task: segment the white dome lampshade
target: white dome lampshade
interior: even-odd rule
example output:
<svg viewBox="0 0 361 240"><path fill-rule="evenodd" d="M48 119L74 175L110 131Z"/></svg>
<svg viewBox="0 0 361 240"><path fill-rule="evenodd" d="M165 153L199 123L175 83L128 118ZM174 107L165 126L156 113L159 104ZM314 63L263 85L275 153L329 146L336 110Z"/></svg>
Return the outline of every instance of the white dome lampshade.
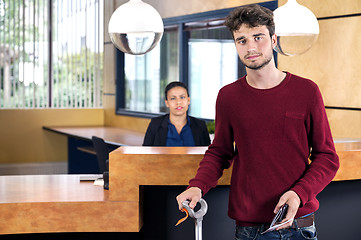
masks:
<svg viewBox="0 0 361 240"><path fill-rule="evenodd" d="M130 0L130 1L122 5L115 10L110 19L108 26L108 32L113 43L118 49L125 53L136 55L144 54L152 50L158 43L161 39L164 31L164 25L161 17L154 7L140 0Z"/></svg>
<svg viewBox="0 0 361 240"><path fill-rule="evenodd" d="M293 56L302 54L309 50L316 41L319 33L319 25L316 16L307 8L299 4L298 4L296 0L289 0L286 4L274 10L275 34L276 32L278 43L275 49L278 53L288 56Z"/></svg>

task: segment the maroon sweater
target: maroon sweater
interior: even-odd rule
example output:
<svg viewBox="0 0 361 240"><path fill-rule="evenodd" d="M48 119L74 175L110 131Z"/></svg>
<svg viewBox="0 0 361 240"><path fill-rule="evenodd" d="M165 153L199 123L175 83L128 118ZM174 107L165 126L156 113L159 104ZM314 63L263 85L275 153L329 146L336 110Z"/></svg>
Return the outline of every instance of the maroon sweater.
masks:
<svg viewBox="0 0 361 240"><path fill-rule="evenodd" d="M190 180L190 187L195 186L200 188L204 194L217 185L218 180L223 173L223 169L228 168L233 162L233 169L230 190L228 215L239 225L246 226L270 222L274 215L273 211L281 195L289 190L295 191L301 199L301 206L296 214L296 218L318 210L319 203L315 196L332 180L336 173L339 165L338 157L335 151L334 145L321 94L316 84L310 80L287 73L286 78L276 87L264 90L256 89L248 85L244 77L222 88L219 92L216 103L215 134L214 140L207 150L194 179Z"/></svg>

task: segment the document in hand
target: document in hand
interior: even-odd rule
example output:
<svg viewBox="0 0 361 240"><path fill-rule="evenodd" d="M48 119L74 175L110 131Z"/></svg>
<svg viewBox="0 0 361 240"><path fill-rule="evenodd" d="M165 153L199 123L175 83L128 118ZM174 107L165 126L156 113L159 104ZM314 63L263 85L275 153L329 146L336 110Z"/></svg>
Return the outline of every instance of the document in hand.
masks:
<svg viewBox="0 0 361 240"><path fill-rule="evenodd" d="M265 233L270 232L275 230L279 227L287 223L288 223L294 219L289 219L289 220L283 223L278 224L271 226L269 227L271 228L269 228L265 231L261 233L261 235Z"/></svg>

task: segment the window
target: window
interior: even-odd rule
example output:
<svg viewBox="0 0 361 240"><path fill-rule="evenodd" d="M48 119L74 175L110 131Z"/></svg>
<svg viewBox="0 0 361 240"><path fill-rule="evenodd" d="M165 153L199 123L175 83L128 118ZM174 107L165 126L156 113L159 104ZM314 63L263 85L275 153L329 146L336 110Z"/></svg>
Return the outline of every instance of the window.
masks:
<svg viewBox="0 0 361 240"><path fill-rule="evenodd" d="M215 115L215 104L217 95L220 88L234 81L245 74L243 68L239 73L238 64L240 64L233 40L229 30L224 27L219 28L211 29L207 28L198 30L191 30L188 44L189 62L189 90L191 97L191 104L189 110L189 114L196 117L211 119L214 119Z"/></svg>
<svg viewBox="0 0 361 240"><path fill-rule="evenodd" d="M157 47L147 54L143 55L133 55L125 54L124 59L125 57L125 84L126 88L125 95L126 102L125 109L134 111L145 112L158 113L166 111L164 100L164 89L167 84L172 81L179 81L178 74L178 53L177 48L178 44L177 37L177 31L171 30L164 32L161 43Z"/></svg>
<svg viewBox="0 0 361 240"><path fill-rule="evenodd" d="M163 114L167 111L164 102L164 89L167 83L174 81L184 82L188 86L191 99L189 114L195 117L206 119L215 119L215 102L219 89L245 75L245 68L239 60L231 33L224 25L224 20L232 9L222 9L214 11L172 18L164 19L165 32L159 46L143 56L133 56L117 51L117 91L116 110L118 114L146 117L152 117L156 115ZM277 8L277 0L260 4L273 10Z"/></svg>
<svg viewBox="0 0 361 240"><path fill-rule="evenodd" d="M164 100L164 89L167 84L172 81L179 81L178 74L178 34L176 28L168 28L163 35L162 40L158 46L150 52L144 55L134 55L124 54L124 80L125 90L124 94L125 98L124 110L142 112L158 113L166 111Z"/></svg>
<svg viewBox="0 0 361 240"><path fill-rule="evenodd" d="M103 0L81 0L77 1L67 0L0 0L0 108L78 108L101 107L102 78L103 26Z"/></svg>

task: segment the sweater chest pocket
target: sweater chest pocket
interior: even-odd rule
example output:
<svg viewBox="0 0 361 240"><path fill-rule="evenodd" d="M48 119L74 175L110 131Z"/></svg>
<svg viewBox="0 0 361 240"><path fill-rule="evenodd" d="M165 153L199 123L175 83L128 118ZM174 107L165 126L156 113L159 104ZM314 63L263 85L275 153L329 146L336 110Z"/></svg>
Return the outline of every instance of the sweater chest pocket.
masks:
<svg viewBox="0 0 361 240"><path fill-rule="evenodd" d="M300 138L302 134L305 130L304 121L304 115L303 113L291 112L286 112L284 120L284 134L285 140L292 141L299 141Z"/></svg>

